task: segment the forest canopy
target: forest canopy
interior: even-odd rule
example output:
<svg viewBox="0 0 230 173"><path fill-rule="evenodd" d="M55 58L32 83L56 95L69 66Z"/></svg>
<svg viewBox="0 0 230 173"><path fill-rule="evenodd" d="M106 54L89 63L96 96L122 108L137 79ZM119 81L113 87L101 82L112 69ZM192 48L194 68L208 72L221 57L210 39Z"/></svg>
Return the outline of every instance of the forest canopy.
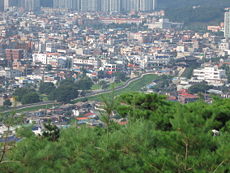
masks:
<svg viewBox="0 0 230 173"><path fill-rule="evenodd" d="M77 127L74 123L70 128L60 130L60 134L52 134L52 141L47 135L38 137L33 134L29 128L20 129L18 135L22 140L10 146L11 148L0 162L0 171L5 173L44 172L50 173L55 172L71 173L80 172L91 173L96 172L105 173L109 172L113 173L126 172L134 173L171 172L230 172L230 100L215 98L212 104L205 103L200 101L183 105L178 103L167 101L165 97L155 94L127 93L118 97L112 102L107 102L105 108L107 113L112 111L118 115L128 119L128 124L124 125L119 125L109 118L103 127L98 127L90 128L86 126ZM55 129L52 125L50 128ZM219 132L214 134L213 131Z"/></svg>

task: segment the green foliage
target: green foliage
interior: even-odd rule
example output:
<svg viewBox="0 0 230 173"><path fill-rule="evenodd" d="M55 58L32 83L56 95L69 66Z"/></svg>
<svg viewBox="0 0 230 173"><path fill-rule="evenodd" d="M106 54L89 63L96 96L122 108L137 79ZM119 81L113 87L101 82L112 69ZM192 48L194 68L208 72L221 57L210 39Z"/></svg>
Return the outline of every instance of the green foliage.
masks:
<svg viewBox="0 0 230 173"><path fill-rule="evenodd" d="M219 22L223 21L224 9L230 6L230 2L227 0L174 0L162 0L160 1L159 2L159 8L161 8L165 9L166 15L166 17L174 21L180 22L184 22L186 26L190 29L205 31L207 25L213 25L219 24ZM197 8L193 8L193 6L199 7Z"/></svg>
<svg viewBox="0 0 230 173"><path fill-rule="evenodd" d="M46 69L47 71L51 71L52 69L52 65L48 64L46 67Z"/></svg>
<svg viewBox="0 0 230 173"><path fill-rule="evenodd" d="M77 87L75 87L71 85L62 85L60 86L52 92L49 95L49 99L51 100L55 100L59 102L68 103L73 99L77 98L78 96L78 92L76 88Z"/></svg>
<svg viewBox="0 0 230 173"><path fill-rule="evenodd" d="M44 124L45 130L42 135L50 141L57 141L60 136L60 132L59 128L55 125L54 125L49 122L50 123L46 123Z"/></svg>
<svg viewBox="0 0 230 173"><path fill-rule="evenodd" d="M73 78L67 78L69 79L62 80L60 81L59 86L66 86L67 85L74 86L75 82Z"/></svg>
<svg viewBox="0 0 230 173"><path fill-rule="evenodd" d="M28 134L10 150L6 154L8 161L0 164L0 172L12 172L16 173L33 172L68 172L73 173L78 172L89 173L87 172L113 173L128 172L132 173L173 172L230 172L230 166L230 99L215 99L212 104L208 104L201 101L183 105L166 101L164 97L154 94L129 93L121 96L113 100L113 98L105 100L105 114L110 115L114 112L121 112L124 116L128 117L129 123L125 126L116 126L112 124L110 119L104 128L90 128L83 126L76 128L76 126L61 130L57 140L53 141L48 138L38 137ZM220 131L219 136L212 136L212 129L216 129Z"/></svg>
<svg viewBox="0 0 230 173"><path fill-rule="evenodd" d="M87 90L91 89L91 88L93 84L92 80L88 77L85 77L81 79L76 82L76 87L80 90Z"/></svg>
<svg viewBox="0 0 230 173"><path fill-rule="evenodd" d="M117 72L119 73L115 73L115 82L123 82L127 80L126 74L123 72Z"/></svg>
<svg viewBox="0 0 230 173"><path fill-rule="evenodd" d="M194 68L190 67L189 67L187 68L186 68L183 74L182 75L182 76L188 78L186 79L190 79L192 77Z"/></svg>
<svg viewBox="0 0 230 173"><path fill-rule="evenodd" d="M122 117L128 116L130 120L131 119L137 120L138 119L147 119L151 120L155 123L157 128L164 130L170 129L171 127L169 123L169 119L171 116L171 112L174 108L170 103L166 101L164 96L159 95L155 94L151 94L133 93L127 93L129 94L124 94L118 97L118 99L122 104L117 106L116 109L119 115L124 116Z"/></svg>
<svg viewBox="0 0 230 173"><path fill-rule="evenodd" d="M163 90L164 89L166 91L171 89L170 85L172 80L172 77L171 76L164 75L160 76L156 81L158 83L151 88L152 89L156 92L159 92Z"/></svg>
<svg viewBox="0 0 230 173"><path fill-rule="evenodd" d="M9 107L13 104L12 103L9 99L5 99L7 100L4 100L3 105L7 107Z"/></svg>
<svg viewBox="0 0 230 173"><path fill-rule="evenodd" d="M14 92L13 94L16 98L17 101L21 101L26 94L33 92L35 92L35 90L34 89L26 88L17 88Z"/></svg>
<svg viewBox="0 0 230 173"><path fill-rule="evenodd" d="M26 93L21 100L22 104L28 104L40 102L40 98L38 94L35 92L28 92L30 93Z"/></svg>
<svg viewBox="0 0 230 173"><path fill-rule="evenodd" d="M200 8L184 7L186 8L168 9L166 12L166 17L174 21L178 21L183 22L187 24L195 22L203 22L205 23L217 20L218 20L219 23L223 18L223 16L224 12L222 8L208 7L198 7ZM181 15L182 14L184 15Z"/></svg>
<svg viewBox="0 0 230 173"><path fill-rule="evenodd" d="M54 84L51 82L42 82L41 84L40 82L39 91L41 94L48 94L54 90L55 88Z"/></svg>
<svg viewBox="0 0 230 173"><path fill-rule="evenodd" d="M190 1L186 0L162 0L158 2L159 7L162 8L183 8L187 7L196 6L201 5L199 6L214 7L218 7L223 8L228 7L230 6L230 2L226 0L194 0Z"/></svg>
<svg viewBox="0 0 230 173"><path fill-rule="evenodd" d="M105 89L109 87L109 83L107 81L103 80L102 79L99 83L99 84L103 90L104 89Z"/></svg>
<svg viewBox="0 0 230 173"><path fill-rule="evenodd" d="M204 93L208 91L210 89L214 88L214 86L211 86L209 85L205 82L200 82L202 83L198 83L191 86L188 91L190 91L188 92L194 94L197 93Z"/></svg>

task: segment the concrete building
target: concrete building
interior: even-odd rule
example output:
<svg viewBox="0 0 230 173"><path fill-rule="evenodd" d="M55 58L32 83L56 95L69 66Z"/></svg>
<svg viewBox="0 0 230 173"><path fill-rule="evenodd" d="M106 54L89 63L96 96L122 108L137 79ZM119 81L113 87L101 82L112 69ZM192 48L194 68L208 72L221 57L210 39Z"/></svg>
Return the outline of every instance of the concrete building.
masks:
<svg viewBox="0 0 230 173"><path fill-rule="evenodd" d="M24 51L21 49L6 49L5 52L6 56L6 60L9 61L19 60L24 58Z"/></svg>
<svg viewBox="0 0 230 173"><path fill-rule="evenodd" d="M230 9L227 9L225 13L224 26L224 35L226 39L229 39L230 37Z"/></svg>
<svg viewBox="0 0 230 173"><path fill-rule="evenodd" d="M110 10L110 0L101 0L101 11L105 12L109 12Z"/></svg>
<svg viewBox="0 0 230 173"><path fill-rule="evenodd" d="M99 0L81 0L80 7L81 5L81 11L84 11L82 12L87 11L100 11L100 4L101 4Z"/></svg>
<svg viewBox="0 0 230 173"><path fill-rule="evenodd" d="M0 0L0 11L4 11L4 0Z"/></svg>
<svg viewBox="0 0 230 173"><path fill-rule="evenodd" d="M205 81L210 85L218 86L222 86L226 81L226 75L225 70L220 69L219 70L217 66L213 67L206 67L198 69L194 69L193 74L193 79L192 77L191 82L200 82Z"/></svg>
<svg viewBox="0 0 230 173"><path fill-rule="evenodd" d="M53 0L53 7L56 8L66 9L70 10L74 10L79 11L80 9L80 0Z"/></svg>
<svg viewBox="0 0 230 173"><path fill-rule="evenodd" d="M40 0L24 0L25 2L23 8L27 11L39 11L40 9Z"/></svg>
<svg viewBox="0 0 230 173"><path fill-rule="evenodd" d="M155 10L155 0L140 0L140 11L144 11L144 12L148 11L152 11Z"/></svg>
<svg viewBox="0 0 230 173"><path fill-rule="evenodd" d="M39 62L43 64L47 64L47 55L45 54L40 53L37 53L33 54L32 58L33 56L33 63L38 63Z"/></svg>

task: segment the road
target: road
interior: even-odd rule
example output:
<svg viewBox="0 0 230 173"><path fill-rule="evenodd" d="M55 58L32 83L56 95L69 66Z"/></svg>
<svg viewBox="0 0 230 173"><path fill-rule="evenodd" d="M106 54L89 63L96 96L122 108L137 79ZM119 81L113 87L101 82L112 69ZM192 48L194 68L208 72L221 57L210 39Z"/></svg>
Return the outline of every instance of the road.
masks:
<svg viewBox="0 0 230 173"><path fill-rule="evenodd" d="M139 80L145 76L146 75L153 74L157 74L154 72L147 72L142 74L138 77L137 77L127 80L124 85L117 87L113 89L108 89L95 92L90 93L87 95L83 97L79 97L74 101L81 99L90 97L95 96L101 95L102 94L111 93L113 91L118 91L124 89L129 86L132 82ZM16 107L5 111L0 112L1 113L7 113L13 110L16 111L22 110L28 108L38 107L42 106L51 105L59 104L58 102L52 101L45 101L47 102L42 102L31 104L19 106Z"/></svg>

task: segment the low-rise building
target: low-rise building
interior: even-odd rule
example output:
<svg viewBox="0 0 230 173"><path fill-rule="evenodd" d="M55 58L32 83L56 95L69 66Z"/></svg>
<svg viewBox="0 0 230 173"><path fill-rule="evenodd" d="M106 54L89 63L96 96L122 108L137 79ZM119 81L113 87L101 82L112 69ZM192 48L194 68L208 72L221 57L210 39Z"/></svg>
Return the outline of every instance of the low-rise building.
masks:
<svg viewBox="0 0 230 173"><path fill-rule="evenodd" d="M206 81L209 85L220 86L221 86L227 81L226 76L225 70L220 69L219 70L217 66L213 66L215 67L206 67L198 69L194 69L193 74L193 78L192 76L191 82L199 82Z"/></svg>

